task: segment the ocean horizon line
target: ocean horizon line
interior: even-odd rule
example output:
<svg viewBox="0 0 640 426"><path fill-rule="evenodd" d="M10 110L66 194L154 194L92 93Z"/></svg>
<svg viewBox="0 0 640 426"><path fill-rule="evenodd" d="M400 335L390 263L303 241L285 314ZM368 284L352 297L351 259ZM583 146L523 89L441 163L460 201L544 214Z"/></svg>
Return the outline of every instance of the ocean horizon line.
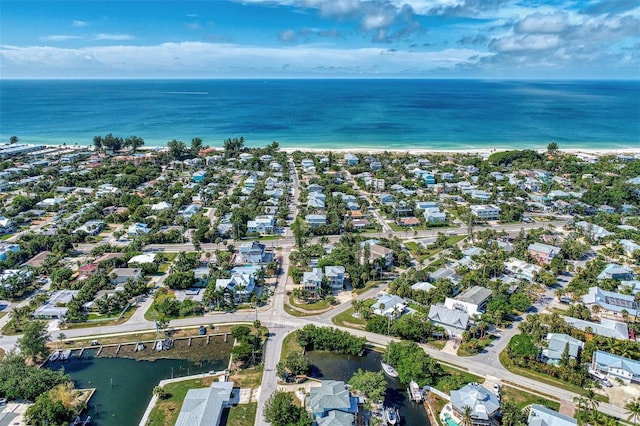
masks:
<svg viewBox="0 0 640 426"><path fill-rule="evenodd" d="M551 83L558 82L613 82L640 83L640 79L621 78L508 78L472 77L442 77L432 76L428 77L382 76L369 76L365 77L359 76L310 76L294 77L290 76L282 77L275 76L265 77L145 77L130 76L126 77L99 77L39 77L21 78L17 77L7 78L0 78L0 86L3 82L22 81L135 81L272 81L338 81L343 80L382 81L460 81L497 83L502 82L537 82L542 83L547 82Z"/></svg>

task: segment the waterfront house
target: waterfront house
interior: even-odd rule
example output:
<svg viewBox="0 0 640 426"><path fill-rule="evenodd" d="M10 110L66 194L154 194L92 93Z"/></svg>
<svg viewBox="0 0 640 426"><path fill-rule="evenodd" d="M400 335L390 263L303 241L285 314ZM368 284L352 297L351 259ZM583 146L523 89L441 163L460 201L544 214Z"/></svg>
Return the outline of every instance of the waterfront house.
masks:
<svg viewBox="0 0 640 426"><path fill-rule="evenodd" d="M542 358L544 362L558 366L565 350L567 350L570 359L576 359L584 344L583 342L566 334L558 333L548 333L546 337L547 344L547 348L542 350Z"/></svg>
<svg viewBox="0 0 640 426"><path fill-rule="evenodd" d="M348 153L344 155L344 158L348 166L354 166L358 164L359 162L359 158L355 155L351 153Z"/></svg>
<svg viewBox="0 0 640 426"><path fill-rule="evenodd" d="M476 383L470 383L458 390L451 391L451 400L452 412L454 419L458 424L462 424L466 407L471 408L471 424L474 426L498 426L500 423L500 402L496 396L484 387Z"/></svg>
<svg viewBox="0 0 640 426"><path fill-rule="evenodd" d="M61 319L65 317L69 309L65 305L78 296L79 290L59 290L52 293L49 297L48 301L44 304L36 309L33 314L33 318Z"/></svg>
<svg viewBox="0 0 640 426"><path fill-rule="evenodd" d="M177 426L218 426L222 417L223 410L232 406L233 400L233 382L214 382L208 388L194 389L189 389L183 401L182 406L175 424Z"/></svg>
<svg viewBox="0 0 640 426"><path fill-rule="evenodd" d="M344 381L328 380L322 380L320 387L311 387L308 396L305 401L305 405L318 425L324 425L351 426L355 420L355 416L358 412L358 398L352 396ZM328 418L338 419L340 423L327 422ZM335 412L345 413L339 414Z"/></svg>
<svg viewBox="0 0 640 426"><path fill-rule="evenodd" d="M631 383L640 383L640 361L634 360L617 355L615 355L602 351L598 350L593 353L591 368L592 370L606 375L613 379L619 379L628 384Z"/></svg>
<svg viewBox="0 0 640 426"><path fill-rule="evenodd" d="M539 404L531 404L529 407L529 414L527 422L527 426L577 426L578 424L577 420L573 418L558 412Z"/></svg>
<svg viewBox="0 0 640 426"><path fill-rule="evenodd" d="M466 331L469 325L469 316L467 313L452 309L447 308L441 305L431 305L428 315L428 319L433 323L444 328L451 337L461 337L463 332Z"/></svg>

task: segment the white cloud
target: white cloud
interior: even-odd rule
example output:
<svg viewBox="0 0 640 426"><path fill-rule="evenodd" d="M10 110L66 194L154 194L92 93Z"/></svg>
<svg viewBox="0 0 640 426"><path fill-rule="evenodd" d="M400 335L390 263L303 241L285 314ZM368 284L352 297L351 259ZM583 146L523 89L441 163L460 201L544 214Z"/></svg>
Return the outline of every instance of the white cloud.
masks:
<svg viewBox="0 0 640 426"><path fill-rule="evenodd" d="M552 14L545 14L537 13L527 16L516 25L515 31L519 33L559 33L563 31L567 28L567 17L563 12L559 12Z"/></svg>
<svg viewBox="0 0 640 426"><path fill-rule="evenodd" d="M85 27L89 25L88 22L80 20L73 20L72 22L72 26L75 27Z"/></svg>
<svg viewBox="0 0 640 426"><path fill-rule="evenodd" d="M497 51L502 53L523 52L539 51L552 49L560 46L561 42L560 38L556 35L537 35L515 36L505 37L492 42L491 46Z"/></svg>
<svg viewBox="0 0 640 426"><path fill-rule="evenodd" d="M295 31L291 30L287 30L280 32L279 37L280 40L284 42L294 42L296 39L296 35Z"/></svg>
<svg viewBox="0 0 640 426"><path fill-rule="evenodd" d="M133 40L134 38L133 36L126 34L117 34L99 33L93 38L96 40L105 41L122 41Z"/></svg>
<svg viewBox="0 0 640 426"><path fill-rule="evenodd" d="M414 52L402 51L392 52L381 48L337 49L306 45L283 48L272 48L218 43L184 42L180 43L166 43L149 46L99 46L71 49L40 46L24 47L0 46L0 69L6 75L23 75L27 77L41 69L46 69L51 73L62 76L73 70L76 77L80 71L86 77L106 75L137 76L193 76L228 77L245 75L252 70L259 74L287 67L288 72L304 75L316 74L319 70L340 69L343 74L359 75L364 71L373 74L397 74L403 70L418 76L431 70L450 69L475 63L488 54L469 49L448 49L436 52Z"/></svg>
<svg viewBox="0 0 640 426"><path fill-rule="evenodd" d="M62 42L76 39L80 39L83 37L71 35L48 35L50 36L45 36L38 38L42 41L55 42Z"/></svg>

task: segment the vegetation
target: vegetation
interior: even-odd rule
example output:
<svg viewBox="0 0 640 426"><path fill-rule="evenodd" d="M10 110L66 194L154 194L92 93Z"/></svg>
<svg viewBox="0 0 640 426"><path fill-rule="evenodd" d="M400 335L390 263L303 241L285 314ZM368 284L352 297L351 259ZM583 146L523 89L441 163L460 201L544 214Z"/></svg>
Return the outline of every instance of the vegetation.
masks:
<svg viewBox="0 0 640 426"><path fill-rule="evenodd" d="M388 349L388 353L384 358L389 360L389 363L395 367L399 374L398 378L404 384L408 384L413 380L418 383L421 387L426 385L435 386L440 379L448 375L438 362L425 353L415 342L401 341L403 342L390 342Z"/></svg>
<svg viewBox="0 0 640 426"><path fill-rule="evenodd" d="M232 348L231 353L235 361L240 363L243 367L252 366L259 364L262 357L263 342L262 340L263 336L260 322L256 320L252 328L246 325L238 325L233 327L231 331L232 336L236 339L236 345Z"/></svg>
<svg viewBox="0 0 640 426"><path fill-rule="evenodd" d="M285 379L289 376L308 375L310 368L310 360L304 355L302 351L294 350L287 353L287 354L283 361L279 362L276 367L277 376Z"/></svg>
<svg viewBox="0 0 640 426"><path fill-rule="evenodd" d="M17 340L17 345L21 352L27 359L31 359L35 362L42 360L49 356L50 350L47 345L50 340L46 322L38 321L29 321L24 327L23 336Z"/></svg>
<svg viewBox="0 0 640 426"><path fill-rule="evenodd" d="M310 426L312 423L311 419L306 412L304 408L296 405L291 394L282 390L278 390L266 401L263 414L266 421L275 426Z"/></svg>
<svg viewBox="0 0 640 426"><path fill-rule="evenodd" d="M372 401L378 401L382 400L386 392L387 384L383 372L381 371L374 372L370 371L365 371L359 369L351 378L348 383L350 385L352 390L368 397Z"/></svg>
<svg viewBox="0 0 640 426"><path fill-rule="evenodd" d="M0 361L0 395L12 400L21 399L35 401L38 396L43 394L58 385L68 383L71 379L61 371L54 371L45 368L41 369L27 364L25 357L21 354L9 352Z"/></svg>
<svg viewBox="0 0 640 426"><path fill-rule="evenodd" d="M72 381L67 383L58 385L49 391L40 395L35 399L35 403L27 409L26 417L30 425L39 426L46 426L55 424L59 425L66 424L80 411L79 391L75 391Z"/></svg>
<svg viewBox="0 0 640 426"><path fill-rule="evenodd" d="M333 328L327 327L318 327L311 324L307 324L301 329L297 330L297 341L300 346L306 350L324 350L351 355L360 355L364 350L366 339L362 337L357 337L353 336L347 332Z"/></svg>

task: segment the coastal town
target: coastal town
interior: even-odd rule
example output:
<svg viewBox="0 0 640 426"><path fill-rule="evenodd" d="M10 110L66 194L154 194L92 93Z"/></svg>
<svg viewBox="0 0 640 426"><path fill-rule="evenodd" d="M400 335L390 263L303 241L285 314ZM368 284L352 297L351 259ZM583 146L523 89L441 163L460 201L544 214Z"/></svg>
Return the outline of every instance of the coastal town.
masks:
<svg viewBox="0 0 640 426"><path fill-rule="evenodd" d="M94 137L92 145L31 146L14 137L0 145L0 424L103 424L92 401L105 391L99 386L75 387L72 364L83 359L131 358L140 363L160 359L209 360L214 352L225 361L220 369L168 375L141 392L146 403L133 409L140 417L118 420L122 425L393 425L397 424L547 426L636 424L640 419L640 321L640 152L567 151L552 142L545 149L466 152L356 150L283 150L277 142L258 148L238 136L221 142L172 140L162 147L145 146L143 137L108 134ZM347 377L330 367L346 360L362 360ZM385 398L391 382L401 390L402 400Z"/></svg>

